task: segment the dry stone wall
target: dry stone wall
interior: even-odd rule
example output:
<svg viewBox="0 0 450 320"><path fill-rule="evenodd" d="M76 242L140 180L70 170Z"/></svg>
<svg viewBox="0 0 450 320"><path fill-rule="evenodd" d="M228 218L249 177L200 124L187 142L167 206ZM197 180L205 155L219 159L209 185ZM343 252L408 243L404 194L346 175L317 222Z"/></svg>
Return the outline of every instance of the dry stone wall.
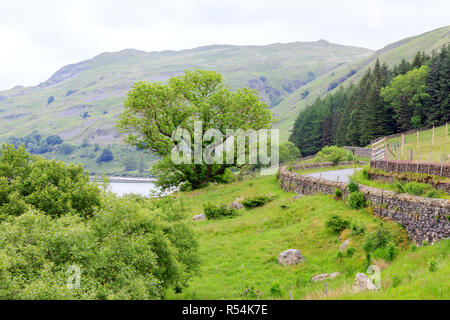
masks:
<svg viewBox="0 0 450 320"><path fill-rule="evenodd" d="M436 175L446 177L450 177L450 163L421 162L415 161L377 160L370 163L371 167L377 169L381 169L385 171L394 172L416 172L420 173Z"/></svg>
<svg viewBox="0 0 450 320"><path fill-rule="evenodd" d="M371 201L374 214L380 217L392 219L402 225L406 229L411 240L420 244L424 241L432 242L436 242L442 239L450 238L450 201L443 199L433 199L403 194L397 194L391 191L387 191L365 186L360 186L360 191L364 193L367 201ZM335 188L341 188L344 197L348 196L347 186L343 183L321 180L316 178L304 176L288 170L286 167L281 167L279 171L279 177L282 188L286 191L294 192L305 195L311 195L320 193L327 194L334 194Z"/></svg>

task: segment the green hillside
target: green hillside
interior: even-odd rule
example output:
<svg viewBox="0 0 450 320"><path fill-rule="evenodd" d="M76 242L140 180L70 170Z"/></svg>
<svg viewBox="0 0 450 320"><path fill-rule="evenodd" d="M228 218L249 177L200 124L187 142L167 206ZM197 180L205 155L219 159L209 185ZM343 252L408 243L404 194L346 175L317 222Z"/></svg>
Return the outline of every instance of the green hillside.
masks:
<svg viewBox="0 0 450 320"><path fill-rule="evenodd" d="M395 222L376 218L369 209L357 210L350 209L348 203L337 201L326 195L305 196L293 202L295 194L282 191L275 177L264 177L226 185L215 185L202 190L175 194L177 198L185 204L191 224L198 235L202 260L200 272L182 293L169 295L169 299L222 299L231 300L236 299L289 300L291 293L294 300L315 299L449 299L448 275L449 263L449 240L444 240L432 246L417 247L408 240L405 229ZM356 274L367 270L364 244L368 235L379 228L389 230L398 245L398 255L391 263L375 256L373 262L382 269L381 280L381 290L374 292L352 293L352 285ZM192 222L192 217L202 212L204 203L227 204L240 197L250 197L270 193L278 198L262 207L250 210L243 209L237 218ZM357 225L367 227L367 231L360 234L346 230L338 236L326 228L326 222L333 215L338 215ZM280 265L277 260L279 254L288 248L298 248L306 260L303 264L288 267ZM340 272L341 276L332 280L327 280L328 298L324 291L324 282L312 282L312 277L318 274ZM339 248L343 241L351 237L350 251L340 253ZM436 263L436 269L430 269L430 263Z"/></svg>
<svg viewBox="0 0 450 320"><path fill-rule="evenodd" d="M394 154L389 154L390 158L393 159L397 157L401 160L406 160L411 158L411 150L412 152L413 160L440 162L443 160L446 161L450 161L450 135L445 131L450 130L445 126L435 128L434 137L434 142L433 139L433 131L432 129L419 132L419 141L417 141L417 133L406 134L404 137L403 155L401 149L402 137L397 137L389 140L389 145Z"/></svg>
<svg viewBox="0 0 450 320"><path fill-rule="evenodd" d="M133 83L140 80L155 81L164 81L172 76L182 74L184 70L197 68L213 70L223 74L225 81L234 88L247 86L258 90L262 98L271 106L275 106L285 97L303 85L340 66L359 60L371 54L371 50L334 44L322 40L315 42L300 42L262 46L240 46L216 45L181 51L147 52L128 50L112 53L104 53L92 59L64 67L57 72L48 80L35 87L16 87L7 91L0 92L0 141L10 135L23 136L36 129L45 134L59 134L65 141L80 142L85 138L103 145L110 144L119 138L114 128L117 117L122 111L124 98Z"/></svg>
<svg viewBox="0 0 450 320"><path fill-rule="evenodd" d="M283 100L283 102L276 106L273 110L275 116L279 121L276 126L281 129L281 137L284 141L289 138L290 130L299 112L312 103L318 98L332 91L331 88L341 84L345 85L351 82L357 82L368 68L374 64L378 57L382 63L386 63L389 67L397 64L404 58L408 60L412 59L418 51L424 51L429 54L434 50L439 50L442 46L450 41L450 26L446 26L417 36L407 38L388 45L382 49L377 51L370 56L359 61L342 66L323 75L315 80L300 88ZM308 94L305 98L306 92Z"/></svg>

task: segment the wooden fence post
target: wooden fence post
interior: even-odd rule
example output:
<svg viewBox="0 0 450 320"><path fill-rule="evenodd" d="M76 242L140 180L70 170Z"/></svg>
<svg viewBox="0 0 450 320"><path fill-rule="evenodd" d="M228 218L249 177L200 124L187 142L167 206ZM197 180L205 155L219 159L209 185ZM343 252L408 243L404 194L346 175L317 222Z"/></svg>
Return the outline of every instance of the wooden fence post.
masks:
<svg viewBox="0 0 450 320"><path fill-rule="evenodd" d="M402 134L401 150L401 155L403 158L404 152L404 134Z"/></svg>
<svg viewBox="0 0 450 320"><path fill-rule="evenodd" d="M432 134L432 146L436 145L435 144L435 128L433 125Z"/></svg>
<svg viewBox="0 0 450 320"><path fill-rule="evenodd" d="M448 123L446 123L446 136L445 141L447 144L448 140Z"/></svg>
<svg viewBox="0 0 450 320"><path fill-rule="evenodd" d="M417 151L419 151L419 131L417 131Z"/></svg>

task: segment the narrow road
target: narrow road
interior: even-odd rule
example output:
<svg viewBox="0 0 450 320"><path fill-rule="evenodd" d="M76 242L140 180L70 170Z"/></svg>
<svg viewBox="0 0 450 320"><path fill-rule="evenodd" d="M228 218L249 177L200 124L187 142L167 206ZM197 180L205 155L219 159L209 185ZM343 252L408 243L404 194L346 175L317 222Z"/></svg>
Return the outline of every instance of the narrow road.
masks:
<svg viewBox="0 0 450 320"><path fill-rule="evenodd" d="M351 176L356 172L362 170L362 168L352 168L350 169L345 169L329 171L319 172L307 174L305 175L310 177L319 178L321 175L322 179L323 179L331 181L336 181L339 177L339 181L345 183L349 183L350 181L350 176Z"/></svg>

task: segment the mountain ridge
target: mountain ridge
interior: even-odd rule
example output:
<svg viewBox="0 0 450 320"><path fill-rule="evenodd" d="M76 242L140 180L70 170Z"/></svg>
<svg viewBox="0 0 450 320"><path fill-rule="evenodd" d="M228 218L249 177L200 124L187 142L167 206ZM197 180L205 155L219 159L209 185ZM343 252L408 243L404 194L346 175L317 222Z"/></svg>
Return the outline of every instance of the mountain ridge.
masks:
<svg viewBox="0 0 450 320"><path fill-rule="evenodd" d="M108 144L118 140L118 135L114 129L117 116L121 113L126 94L134 82L142 80L166 82L170 77L183 74L186 69L198 69L214 70L222 74L226 83L235 89L246 86L258 90L263 100L273 107L289 94L323 74L338 67L368 56L374 51L369 49L335 44L320 40L312 42L296 42L254 46L212 45L178 51L157 51L147 52L134 49L126 49L116 52L104 52L90 59L65 66L56 71L50 78L36 86L28 87L18 87L0 92L0 137L3 141L9 135L25 135L38 128L45 133L60 134L66 141L79 142L85 138L101 144Z"/></svg>

